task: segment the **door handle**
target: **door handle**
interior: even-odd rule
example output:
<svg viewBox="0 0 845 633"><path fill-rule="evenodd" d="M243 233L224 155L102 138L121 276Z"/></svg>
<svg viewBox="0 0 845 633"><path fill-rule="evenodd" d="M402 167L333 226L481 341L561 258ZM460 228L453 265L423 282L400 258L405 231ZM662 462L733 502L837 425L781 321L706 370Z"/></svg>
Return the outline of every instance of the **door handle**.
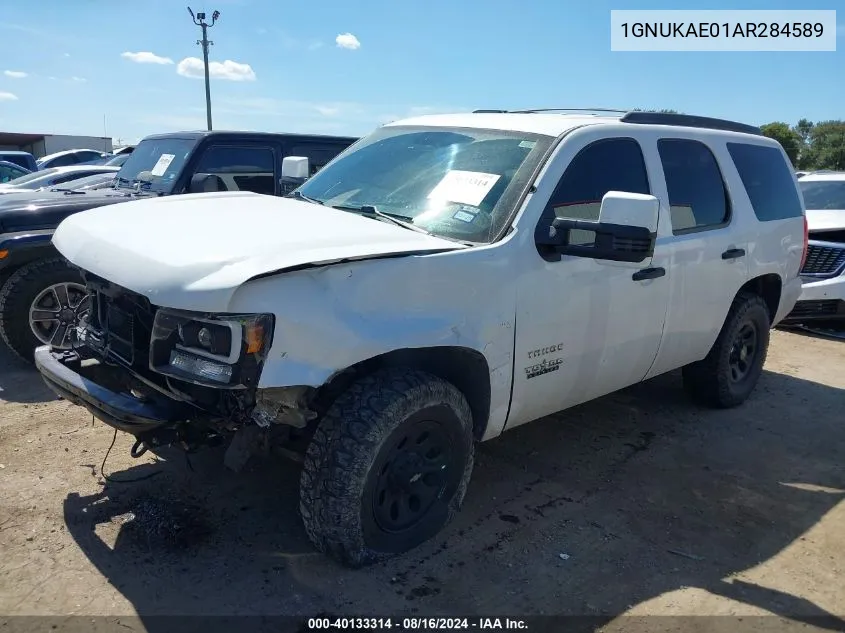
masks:
<svg viewBox="0 0 845 633"><path fill-rule="evenodd" d="M745 249L734 248L733 249L729 249L722 253L721 258L725 260L740 258L745 256Z"/></svg>
<svg viewBox="0 0 845 633"><path fill-rule="evenodd" d="M655 267L653 268L647 268L637 271L632 275L632 279L635 281L654 279L661 277L665 275L665 269L661 267Z"/></svg>

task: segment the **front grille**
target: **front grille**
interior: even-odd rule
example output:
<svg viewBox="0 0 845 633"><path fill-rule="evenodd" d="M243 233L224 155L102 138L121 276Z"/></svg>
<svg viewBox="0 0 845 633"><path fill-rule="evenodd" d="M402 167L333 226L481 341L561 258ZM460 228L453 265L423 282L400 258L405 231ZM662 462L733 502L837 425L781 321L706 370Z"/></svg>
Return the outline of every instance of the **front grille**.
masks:
<svg viewBox="0 0 845 633"><path fill-rule="evenodd" d="M106 283L89 283L93 301L91 320L87 328L86 343L100 353L113 358L131 366L138 362L145 365L148 354L151 330L155 310L144 297Z"/></svg>
<svg viewBox="0 0 845 633"><path fill-rule="evenodd" d="M836 276L845 266L845 245L811 243L808 246L808 252L806 261L801 271L801 275L824 276Z"/></svg>
<svg viewBox="0 0 845 633"><path fill-rule="evenodd" d="M836 300L806 300L797 302L794 308L787 318L791 319L796 318L807 318L812 317L819 318L839 316L840 307L845 307L842 301Z"/></svg>

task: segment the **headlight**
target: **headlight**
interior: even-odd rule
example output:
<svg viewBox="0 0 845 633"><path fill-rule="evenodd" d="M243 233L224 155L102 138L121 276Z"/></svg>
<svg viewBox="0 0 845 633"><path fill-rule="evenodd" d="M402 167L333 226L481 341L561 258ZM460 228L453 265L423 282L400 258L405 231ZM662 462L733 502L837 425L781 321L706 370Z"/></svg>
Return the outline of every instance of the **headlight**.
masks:
<svg viewBox="0 0 845 633"><path fill-rule="evenodd" d="M230 387L247 386L257 381L261 366L271 344L274 320L272 315L202 315L172 310L160 309L156 314L152 332L150 351L150 369L161 374L201 384Z"/></svg>

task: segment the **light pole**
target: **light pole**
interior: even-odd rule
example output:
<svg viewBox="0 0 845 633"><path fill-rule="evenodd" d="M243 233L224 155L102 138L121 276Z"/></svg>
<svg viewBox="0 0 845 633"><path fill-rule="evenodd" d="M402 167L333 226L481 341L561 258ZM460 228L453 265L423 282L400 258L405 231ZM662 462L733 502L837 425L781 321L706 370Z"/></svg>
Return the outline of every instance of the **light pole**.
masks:
<svg viewBox="0 0 845 633"><path fill-rule="evenodd" d="M209 69L209 47L214 42L207 40L207 29L213 26L220 17L220 12L216 10L212 13L212 19L210 24L206 22L206 14L202 12L195 14L189 6L188 10L195 24L201 27L202 31L202 40L198 40L197 44L202 46L203 50L205 81L206 102L207 116L207 129L212 131L211 101L210 92Z"/></svg>

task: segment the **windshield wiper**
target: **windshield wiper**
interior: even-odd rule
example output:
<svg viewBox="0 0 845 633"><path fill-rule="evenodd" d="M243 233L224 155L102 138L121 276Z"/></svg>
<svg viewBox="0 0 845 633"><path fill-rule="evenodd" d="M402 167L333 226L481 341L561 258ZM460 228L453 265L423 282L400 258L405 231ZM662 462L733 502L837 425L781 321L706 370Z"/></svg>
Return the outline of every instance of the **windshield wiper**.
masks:
<svg viewBox="0 0 845 633"><path fill-rule="evenodd" d="M320 205L324 205L323 201L313 198L309 197L297 190L295 190L283 196L286 198L291 198L303 200L311 203Z"/></svg>
<svg viewBox="0 0 845 633"><path fill-rule="evenodd" d="M432 233L424 229L413 224L413 217L380 211L375 206L371 205L352 206L350 205L330 205L335 209L360 213L363 215L370 217L380 218L401 227L428 235L433 235Z"/></svg>

